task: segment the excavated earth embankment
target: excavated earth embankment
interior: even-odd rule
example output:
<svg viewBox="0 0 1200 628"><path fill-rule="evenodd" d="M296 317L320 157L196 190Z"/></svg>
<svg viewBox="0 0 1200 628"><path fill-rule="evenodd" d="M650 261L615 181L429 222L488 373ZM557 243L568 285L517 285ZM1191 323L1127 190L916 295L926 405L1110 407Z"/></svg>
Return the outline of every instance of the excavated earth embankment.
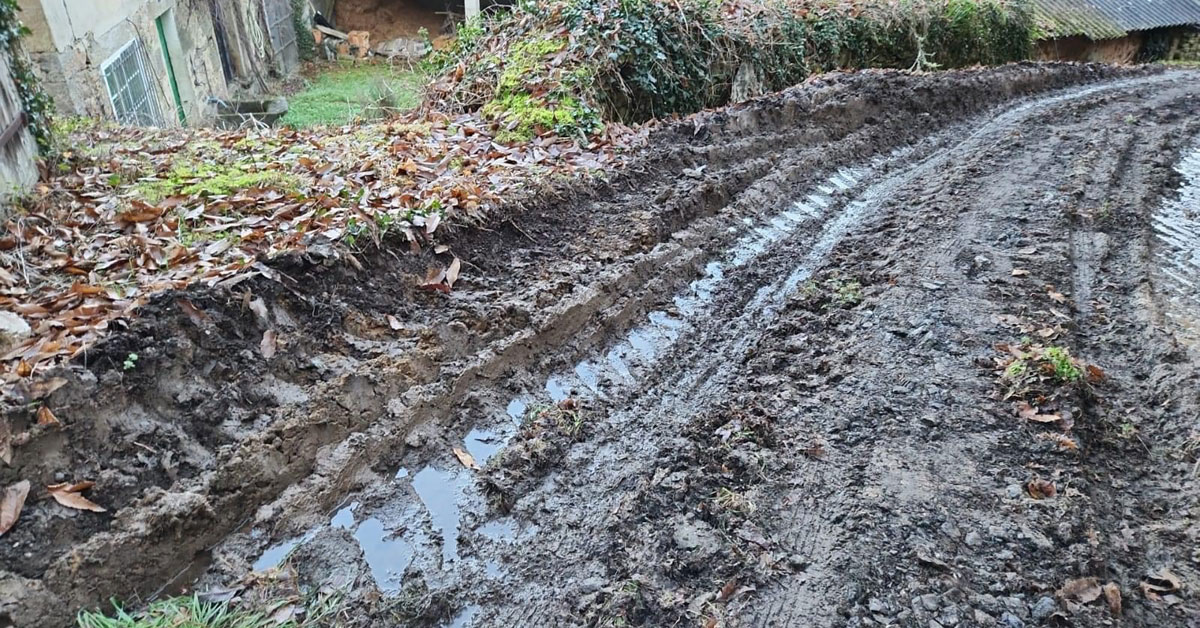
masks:
<svg viewBox="0 0 1200 628"><path fill-rule="evenodd" d="M873 72L825 76L763 99L666 125L628 169L595 188L558 188L445 243L465 264L451 294L419 290L428 257L383 251L352 261L336 254L282 260L230 290L167 294L70 372L50 400L63 424L50 429L19 409L9 412L18 444L0 483L95 480L90 494L108 513L73 512L33 493L19 524L0 542L0 625L62 626L82 607L185 590L213 590L279 579L340 592L342 622L354 625L647 625L758 626L1187 625L1197 621L1196 509L1197 305L1200 74L1096 66L1025 64L936 74ZM1020 354L1031 375L1009 368Z"/></svg>

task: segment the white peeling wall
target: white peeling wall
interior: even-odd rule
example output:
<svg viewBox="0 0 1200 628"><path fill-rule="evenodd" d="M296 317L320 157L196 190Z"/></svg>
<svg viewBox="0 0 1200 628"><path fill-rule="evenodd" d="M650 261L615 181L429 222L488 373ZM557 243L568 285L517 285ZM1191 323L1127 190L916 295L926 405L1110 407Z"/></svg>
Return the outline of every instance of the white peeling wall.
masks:
<svg viewBox="0 0 1200 628"><path fill-rule="evenodd" d="M23 9L21 17L34 32L26 42L46 90L54 100L59 113L114 118L113 108L102 74L101 66L135 37L141 39L153 91L164 122L168 125L178 124L166 63L155 20L168 11L173 11L174 32L167 28L167 41L185 114L189 124L206 121L213 113L206 100L211 96L226 98L229 91L222 70L208 3L200 0L20 0Z"/></svg>

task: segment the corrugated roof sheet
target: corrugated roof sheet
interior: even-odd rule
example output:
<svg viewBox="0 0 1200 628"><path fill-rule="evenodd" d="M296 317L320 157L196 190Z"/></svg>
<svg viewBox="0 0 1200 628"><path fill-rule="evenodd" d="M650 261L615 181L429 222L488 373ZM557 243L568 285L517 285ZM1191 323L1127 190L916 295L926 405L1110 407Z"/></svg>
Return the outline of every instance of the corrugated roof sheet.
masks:
<svg viewBox="0 0 1200 628"><path fill-rule="evenodd" d="M1140 30L1162 27L1200 24L1200 1L1194 0L1089 0L1127 31Z"/></svg>
<svg viewBox="0 0 1200 628"><path fill-rule="evenodd" d="M1033 13L1038 25L1051 37L1083 35L1093 39L1104 39L1124 36L1129 31L1145 30L1154 28L1187 25L1200 25L1200 0L1032 0Z"/></svg>
<svg viewBox="0 0 1200 628"><path fill-rule="evenodd" d="M1107 15L1096 8L1091 0L1032 0L1033 15L1036 23L1050 38L1078 35L1083 35L1094 40L1099 39L1118 38L1125 35L1126 31Z"/></svg>

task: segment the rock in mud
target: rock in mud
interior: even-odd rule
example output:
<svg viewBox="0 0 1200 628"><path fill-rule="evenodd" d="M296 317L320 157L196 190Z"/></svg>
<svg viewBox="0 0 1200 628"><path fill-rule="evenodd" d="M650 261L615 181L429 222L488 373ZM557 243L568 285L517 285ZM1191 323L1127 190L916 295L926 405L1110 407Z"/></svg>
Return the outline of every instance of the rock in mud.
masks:
<svg viewBox="0 0 1200 628"><path fill-rule="evenodd" d="M1005 612L1001 617L1001 625L1007 628L1024 628L1025 622L1011 613Z"/></svg>
<svg viewBox="0 0 1200 628"><path fill-rule="evenodd" d="M1047 596L1043 596L1033 606L1031 612L1032 619L1039 622L1044 620L1052 615L1057 609L1057 605L1054 599Z"/></svg>

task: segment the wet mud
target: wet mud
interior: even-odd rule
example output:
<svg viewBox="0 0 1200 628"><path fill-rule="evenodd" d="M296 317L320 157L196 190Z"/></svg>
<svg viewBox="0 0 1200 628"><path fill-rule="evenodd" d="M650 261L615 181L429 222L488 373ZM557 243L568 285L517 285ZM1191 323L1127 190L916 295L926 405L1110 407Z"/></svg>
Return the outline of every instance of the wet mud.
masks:
<svg viewBox="0 0 1200 628"><path fill-rule="evenodd" d="M186 590L213 591L272 581L340 593L343 625L856 626L1186 625L1197 620L1196 508L1197 212L1200 81L1194 73L1033 64L925 75L881 71L827 76L759 100L665 125L629 170L595 187L538 189L484 228L460 232L447 243L467 264L450 296L417 290L434 253L315 256L277 261L234 288L167 295L75 371L51 401L65 419L63 431L40 431L16 409L7 414L28 435L2 479L93 479L107 514L75 513L38 500L0 546L0 618L15 626L65 625L77 608ZM1047 376L1015 392L1008 346L1067 351L1089 376L1059 381ZM1122 605L1081 595L1067 584L1091 578L1120 592ZM278 332L278 353L267 360L256 350L266 329ZM122 368L136 350L138 369Z"/></svg>

